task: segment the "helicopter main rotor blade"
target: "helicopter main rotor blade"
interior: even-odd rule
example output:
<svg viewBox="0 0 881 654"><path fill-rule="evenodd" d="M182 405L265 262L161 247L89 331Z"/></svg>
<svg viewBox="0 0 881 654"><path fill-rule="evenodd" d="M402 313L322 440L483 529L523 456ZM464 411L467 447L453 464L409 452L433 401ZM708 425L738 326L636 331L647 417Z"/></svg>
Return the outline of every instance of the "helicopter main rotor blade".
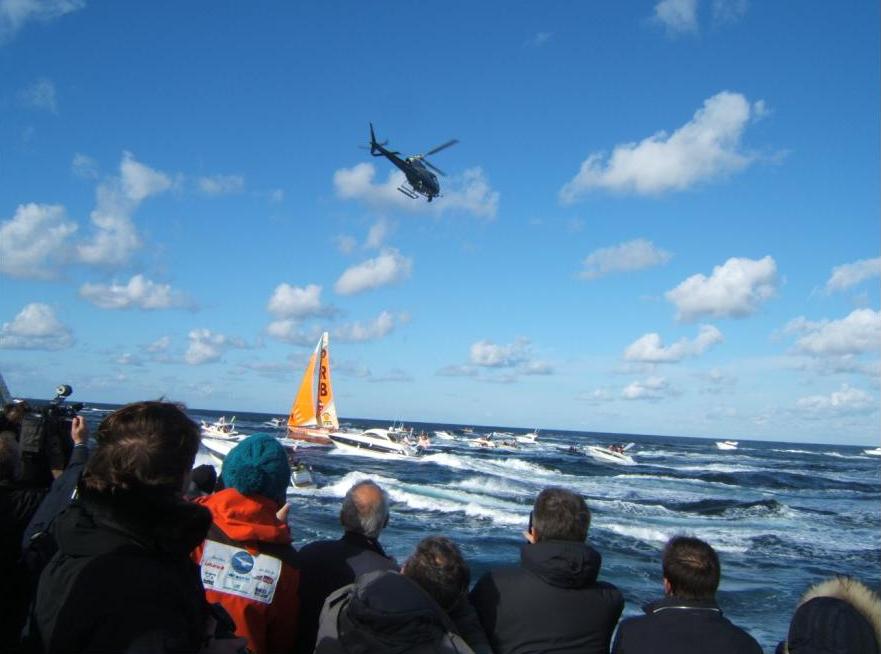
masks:
<svg viewBox="0 0 881 654"><path fill-rule="evenodd" d="M424 164L433 170L437 173L443 176L446 176L446 174L427 160L423 158L422 160Z"/></svg>
<svg viewBox="0 0 881 654"><path fill-rule="evenodd" d="M434 154L442 150L458 143L458 139L451 139L451 140L441 145L434 148L434 149L430 150L422 155L423 157Z"/></svg>

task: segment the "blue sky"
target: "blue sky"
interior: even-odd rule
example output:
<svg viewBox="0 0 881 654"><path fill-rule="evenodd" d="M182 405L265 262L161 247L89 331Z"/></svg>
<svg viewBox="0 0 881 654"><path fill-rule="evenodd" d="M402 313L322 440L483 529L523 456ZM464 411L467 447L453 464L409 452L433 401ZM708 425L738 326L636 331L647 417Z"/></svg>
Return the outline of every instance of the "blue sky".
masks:
<svg viewBox="0 0 881 654"><path fill-rule="evenodd" d="M767 3L715 0L614 3L453 3L408 7L391 3L100 3L83 0L0 0L0 367L14 395L46 398L59 383L70 383L81 401L125 402L163 395L195 407L286 414L308 355L322 329L330 332L337 407L342 416L715 437L878 444L881 317L879 310L879 8L877 3ZM419 154L453 137L461 143L435 155L444 195L430 204L398 194L399 176L388 162L365 152L369 122L403 154Z"/></svg>

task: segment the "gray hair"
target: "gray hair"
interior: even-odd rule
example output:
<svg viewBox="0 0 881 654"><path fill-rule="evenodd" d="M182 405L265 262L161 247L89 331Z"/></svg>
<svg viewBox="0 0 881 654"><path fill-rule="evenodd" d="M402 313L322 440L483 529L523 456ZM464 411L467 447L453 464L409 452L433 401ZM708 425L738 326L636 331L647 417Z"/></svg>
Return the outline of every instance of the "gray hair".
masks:
<svg viewBox="0 0 881 654"><path fill-rule="evenodd" d="M346 531L362 534L370 539L376 539L387 524L389 519L388 495L381 487L371 480L364 480L354 485L348 490L344 499L340 514L340 522Z"/></svg>
<svg viewBox="0 0 881 654"><path fill-rule="evenodd" d="M19 445L15 439L14 435L8 433L0 436L0 481L16 481L20 478L21 472L21 455Z"/></svg>

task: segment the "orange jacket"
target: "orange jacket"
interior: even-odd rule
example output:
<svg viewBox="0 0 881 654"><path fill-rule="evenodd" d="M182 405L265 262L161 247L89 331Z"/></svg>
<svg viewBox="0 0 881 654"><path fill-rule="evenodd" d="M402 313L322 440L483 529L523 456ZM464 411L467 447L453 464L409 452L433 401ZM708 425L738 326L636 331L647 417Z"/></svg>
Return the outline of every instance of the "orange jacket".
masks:
<svg viewBox="0 0 881 654"><path fill-rule="evenodd" d="M193 500L211 510L214 523L205 541L192 552L192 559L199 563L208 602L221 604L236 622L236 635L246 638L250 649L256 654L273 654L292 651L295 645L299 603L298 594L299 572L295 566L295 551L291 544L290 528L276 518L277 504L262 496L244 496L232 487L214 494Z"/></svg>

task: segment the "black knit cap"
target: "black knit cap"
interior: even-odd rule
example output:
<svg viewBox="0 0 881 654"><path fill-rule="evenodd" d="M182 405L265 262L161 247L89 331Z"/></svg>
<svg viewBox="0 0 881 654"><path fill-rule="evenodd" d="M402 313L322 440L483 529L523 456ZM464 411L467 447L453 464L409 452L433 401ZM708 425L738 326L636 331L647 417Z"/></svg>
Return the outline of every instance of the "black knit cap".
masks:
<svg viewBox="0 0 881 654"><path fill-rule="evenodd" d="M866 618L847 602L833 597L817 597L801 605L796 611L792 619L788 634L787 645L789 654L879 654L879 645L876 641L873 628Z"/></svg>

